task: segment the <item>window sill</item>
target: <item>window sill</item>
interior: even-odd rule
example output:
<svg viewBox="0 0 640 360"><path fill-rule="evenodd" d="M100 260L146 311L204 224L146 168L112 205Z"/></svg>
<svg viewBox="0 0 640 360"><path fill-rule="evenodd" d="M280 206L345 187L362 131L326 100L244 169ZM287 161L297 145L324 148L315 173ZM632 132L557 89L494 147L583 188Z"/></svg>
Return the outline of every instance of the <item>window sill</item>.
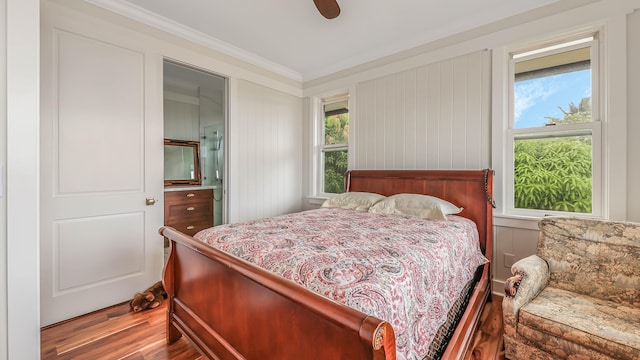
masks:
<svg viewBox="0 0 640 360"><path fill-rule="evenodd" d="M327 199L328 198L313 196L308 196L307 199L309 204L318 205L322 205Z"/></svg>
<svg viewBox="0 0 640 360"><path fill-rule="evenodd" d="M599 217L583 214L575 214L571 213L567 214L555 213L551 213L540 216L528 215L500 214L494 214L494 219L493 224L497 226L535 230L539 230L538 223L544 216L564 216L588 219L601 219Z"/></svg>
<svg viewBox="0 0 640 360"><path fill-rule="evenodd" d="M494 218L493 225L496 226L515 228L534 230L539 230L538 223L541 217L505 214L494 214Z"/></svg>

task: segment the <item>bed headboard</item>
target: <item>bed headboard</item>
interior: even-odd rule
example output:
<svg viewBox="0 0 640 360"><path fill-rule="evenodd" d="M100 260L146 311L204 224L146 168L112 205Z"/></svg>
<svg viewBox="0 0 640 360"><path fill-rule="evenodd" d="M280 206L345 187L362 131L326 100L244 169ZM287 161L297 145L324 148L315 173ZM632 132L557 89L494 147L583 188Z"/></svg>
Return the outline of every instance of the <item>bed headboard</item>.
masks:
<svg viewBox="0 0 640 360"><path fill-rule="evenodd" d="M491 260L492 250L493 210L494 204L492 191L493 177L493 171L489 169L482 170L349 170L346 177L348 191L372 192L387 196L402 193L410 193L430 195L446 200L464 209L459 215L473 220L477 224L480 240L480 247L487 258Z"/></svg>

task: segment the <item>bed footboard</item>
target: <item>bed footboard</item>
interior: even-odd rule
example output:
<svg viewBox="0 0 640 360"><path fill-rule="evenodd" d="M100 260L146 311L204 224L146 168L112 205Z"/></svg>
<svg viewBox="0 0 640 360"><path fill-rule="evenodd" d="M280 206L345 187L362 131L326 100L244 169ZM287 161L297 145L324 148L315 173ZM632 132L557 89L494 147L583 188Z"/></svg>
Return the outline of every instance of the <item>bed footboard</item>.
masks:
<svg viewBox="0 0 640 360"><path fill-rule="evenodd" d="M213 359L396 359L395 337L392 327L386 322L320 296L298 285L206 245L171 228L160 228L160 233L169 239L171 248L163 279L169 302L167 317L167 342L174 342L182 335L188 337L204 356Z"/></svg>

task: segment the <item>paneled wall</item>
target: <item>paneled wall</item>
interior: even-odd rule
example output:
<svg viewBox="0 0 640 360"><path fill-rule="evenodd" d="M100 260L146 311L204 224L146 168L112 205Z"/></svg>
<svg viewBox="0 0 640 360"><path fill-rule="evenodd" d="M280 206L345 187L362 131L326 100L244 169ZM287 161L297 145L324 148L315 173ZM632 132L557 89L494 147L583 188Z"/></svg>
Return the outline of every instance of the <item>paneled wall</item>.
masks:
<svg viewBox="0 0 640 360"><path fill-rule="evenodd" d="M512 276L510 269L512 264L518 260L535 253L539 235L539 231L534 222L527 227L517 226L494 226L494 250L492 268L492 292L502 294L504 293L504 283L507 278Z"/></svg>
<svg viewBox="0 0 640 360"><path fill-rule="evenodd" d="M248 81L239 80L231 85L231 92L236 100L230 110L236 113L229 125L230 143L235 145L229 150L229 213L229 223L267 217L301 210L302 186L300 179L302 168L302 119L301 99Z"/></svg>
<svg viewBox="0 0 640 360"><path fill-rule="evenodd" d="M356 111L352 125L355 136L353 140L354 168L359 169L473 169L489 167L490 159L490 59L488 51L479 51L360 83L356 88Z"/></svg>

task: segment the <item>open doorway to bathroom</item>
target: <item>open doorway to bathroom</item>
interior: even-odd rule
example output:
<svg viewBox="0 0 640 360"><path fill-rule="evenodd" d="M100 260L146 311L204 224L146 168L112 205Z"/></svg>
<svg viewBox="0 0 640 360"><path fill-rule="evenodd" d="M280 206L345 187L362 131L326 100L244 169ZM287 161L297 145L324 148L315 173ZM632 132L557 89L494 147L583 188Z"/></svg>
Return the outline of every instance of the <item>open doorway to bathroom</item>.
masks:
<svg viewBox="0 0 640 360"><path fill-rule="evenodd" d="M165 192L179 190L201 190L211 196L213 202L212 206L213 226L226 223L226 174L225 170L227 142L226 138L227 108L227 83L226 78L203 70L170 60L164 60L164 138L197 142L199 146L199 158L200 184L188 186L181 188L165 188Z"/></svg>

